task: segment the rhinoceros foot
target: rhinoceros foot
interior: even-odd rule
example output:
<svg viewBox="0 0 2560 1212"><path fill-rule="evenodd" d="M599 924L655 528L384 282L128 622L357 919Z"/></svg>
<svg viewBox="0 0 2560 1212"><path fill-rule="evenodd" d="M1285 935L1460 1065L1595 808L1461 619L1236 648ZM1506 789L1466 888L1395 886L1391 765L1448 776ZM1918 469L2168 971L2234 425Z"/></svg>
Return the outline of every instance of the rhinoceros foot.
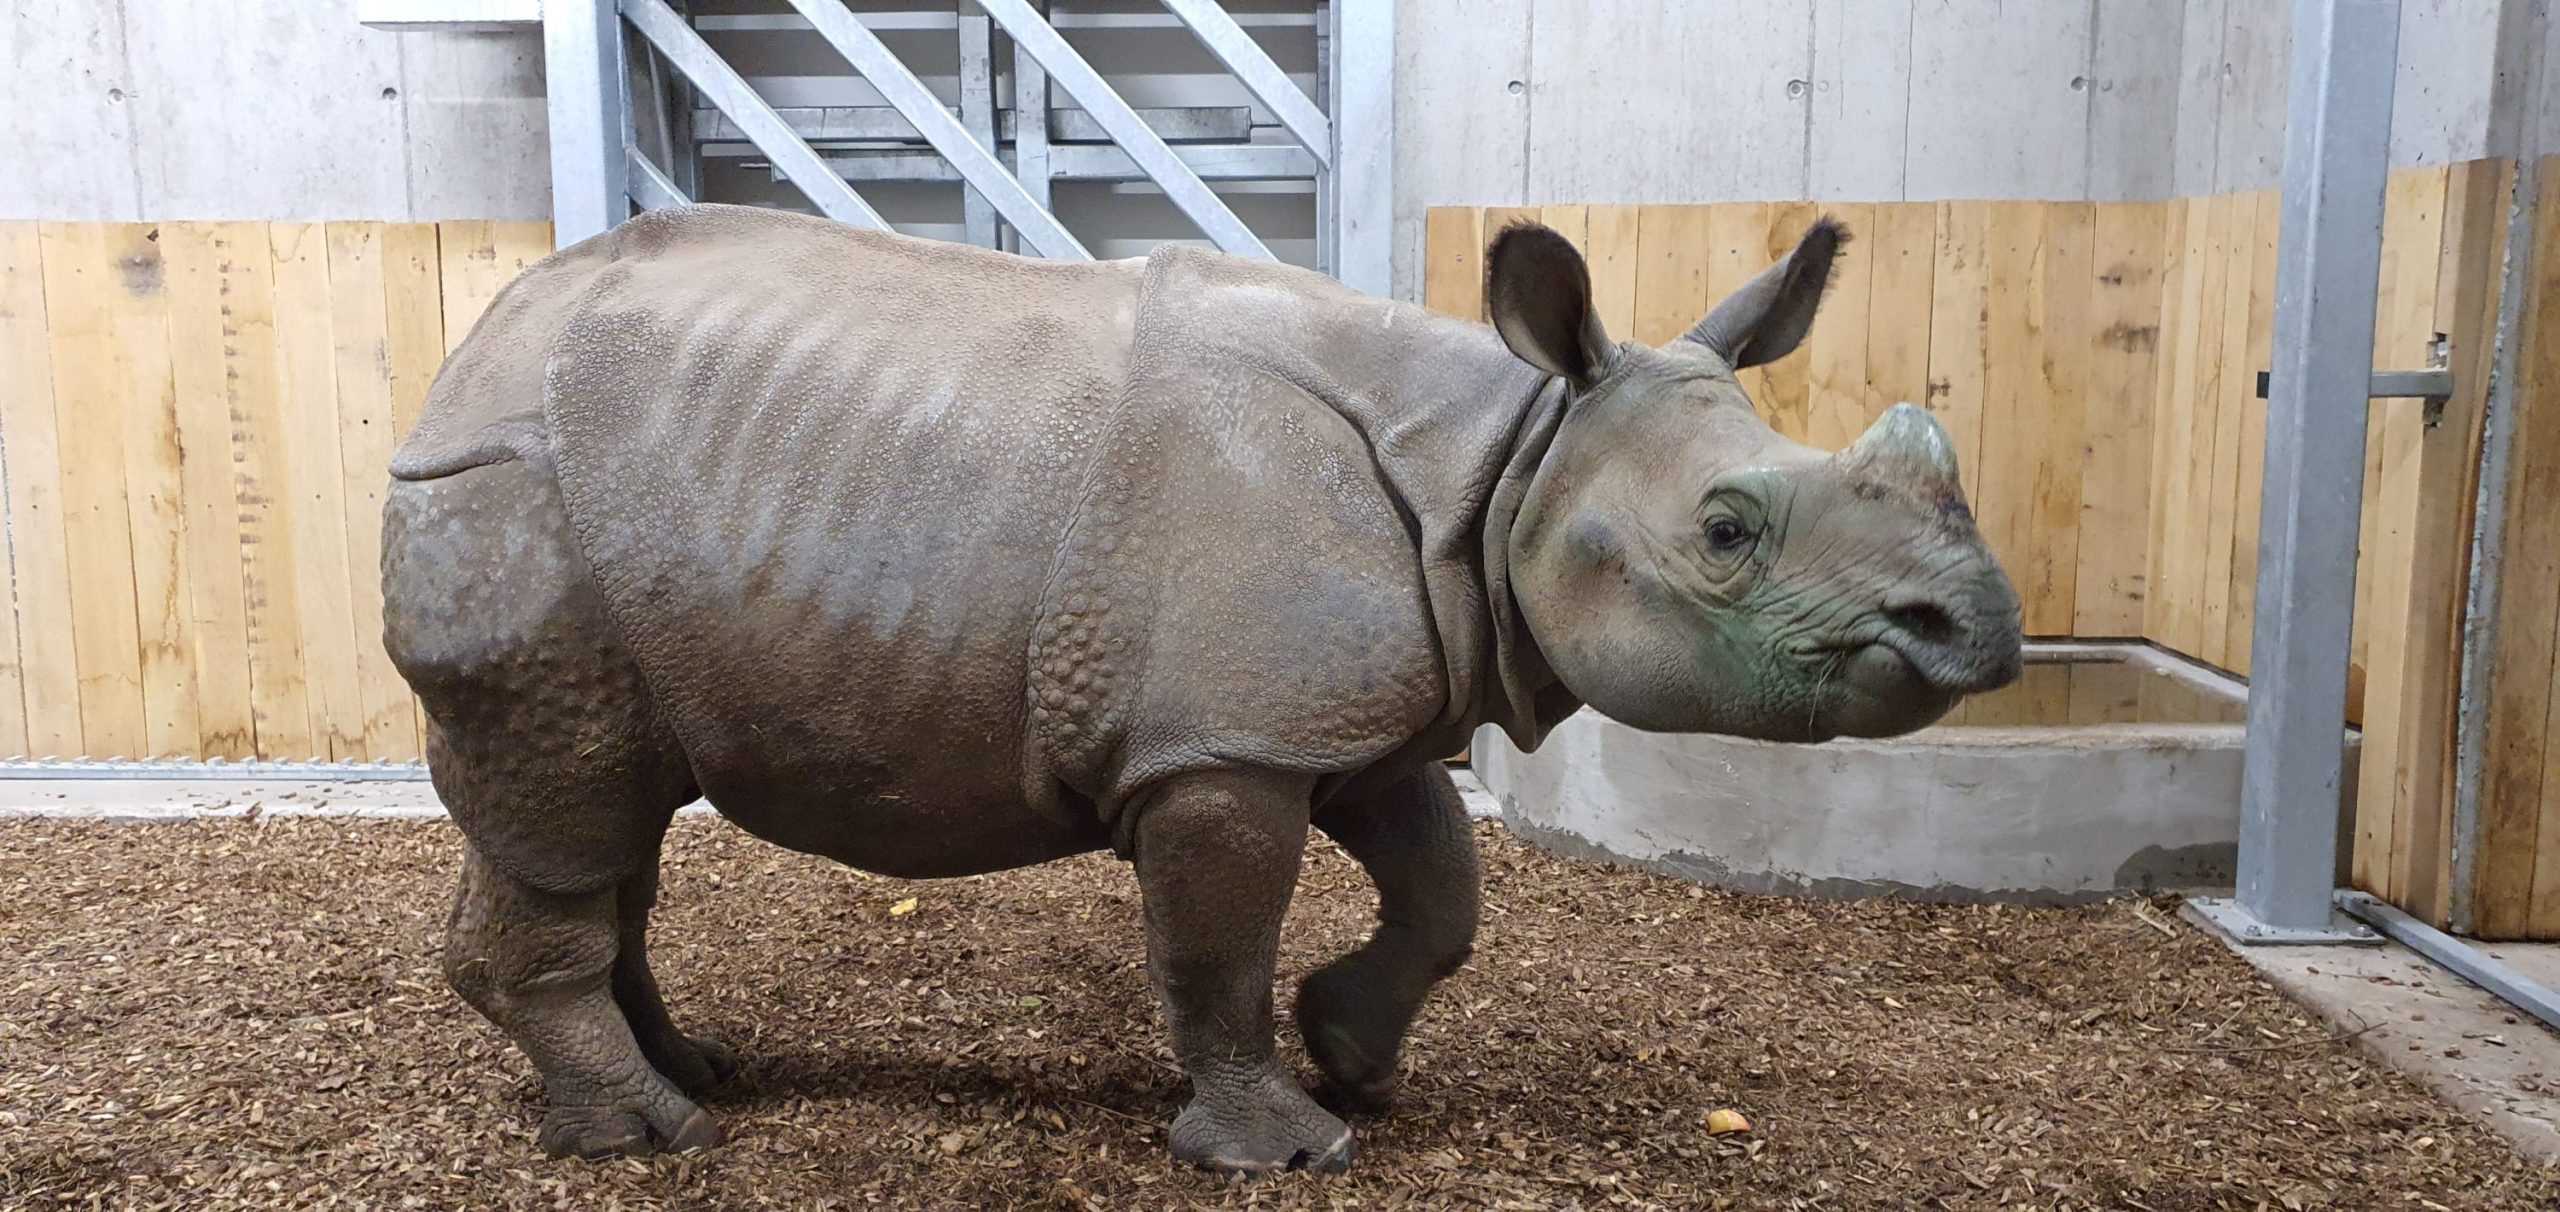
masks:
<svg viewBox="0 0 2560 1212"><path fill-rule="evenodd" d="M1326 1081L1319 1095L1324 1105L1348 1114L1380 1113L1388 1107L1396 1082L1399 1047L1418 999L1401 996L1355 953L1309 976L1301 983L1295 1011L1303 1043Z"/></svg>
<svg viewBox="0 0 2560 1212"><path fill-rule="evenodd" d="M741 1065L732 1049L720 1042L699 1037L678 1036L676 1047L669 1049L652 1048L644 1042L644 1052L651 1064L689 1097L700 1100L726 1086L739 1072Z"/></svg>
<svg viewBox="0 0 2560 1212"><path fill-rule="evenodd" d="M546 1113L537 1136L544 1151L555 1157L574 1157L592 1160L666 1152L685 1152L719 1145L723 1135L707 1113L695 1107L682 1120L666 1126L656 1122L665 1117L622 1107L555 1106Z"/></svg>
<svg viewBox="0 0 2560 1212"><path fill-rule="evenodd" d="M1175 1120L1171 1134L1171 1147L1178 1160L1215 1171L1248 1177L1296 1169L1335 1174L1347 1170L1358 1153L1351 1129L1343 1121L1317 1104L1295 1080L1273 1065L1246 1082L1198 1083L1199 1094Z"/></svg>

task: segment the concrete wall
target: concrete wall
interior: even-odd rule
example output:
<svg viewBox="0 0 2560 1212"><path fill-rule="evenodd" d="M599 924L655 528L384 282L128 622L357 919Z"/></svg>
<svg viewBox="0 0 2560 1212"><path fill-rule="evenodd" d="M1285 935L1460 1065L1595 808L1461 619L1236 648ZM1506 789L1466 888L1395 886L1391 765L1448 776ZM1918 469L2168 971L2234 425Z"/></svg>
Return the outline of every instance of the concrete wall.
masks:
<svg viewBox="0 0 2560 1212"><path fill-rule="evenodd" d="M1414 295L1422 210L1430 205L1704 201L1812 197L1837 200L2156 197L2269 186L2280 162L2289 5L2268 0L1399 0L1397 97L1398 290ZM540 218L548 212L539 40L528 34L394 34L359 27L350 0L19 0L0 32L0 98L18 118L0 132L0 218ZM2407 0L2393 158L2402 165L2473 158L2494 151L2500 97L2528 131L2560 122L2559 87L2527 88L2513 46L2547 41L2546 0ZM1188 233L1161 201L1122 193L1061 202L1115 248ZM749 73L791 101L844 76L807 67L776 45L738 49ZM1106 72L1148 75L1131 93L1196 104L1164 59L1184 46L1140 45ZM932 224L950 200L928 190L894 205ZM1257 201L1260 223L1313 226L1278 202Z"/></svg>
<svg viewBox="0 0 2560 1212"><path fill-rule="evenodd" d="M0 219L548 219L548 166L539 35L401 35L365 29L355 21L354 0L18 0L0 27L0 111L11 115L0 136Z"/></svg>

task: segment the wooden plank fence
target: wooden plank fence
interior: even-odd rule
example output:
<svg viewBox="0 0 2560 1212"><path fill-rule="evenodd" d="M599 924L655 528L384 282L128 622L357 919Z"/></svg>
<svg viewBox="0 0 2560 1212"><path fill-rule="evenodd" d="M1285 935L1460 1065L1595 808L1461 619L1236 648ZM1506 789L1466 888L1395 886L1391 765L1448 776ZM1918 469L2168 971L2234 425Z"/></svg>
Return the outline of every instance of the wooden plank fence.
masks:
<svg viewBox="0 0 2560 1212"><path fill-rule="evenodd" d="M550 248L547 225L499 223L14 223L0 232L0 458L8 539L0 625L0 754L405 761L421 753L420 716L380 647L379 530L383 469L441 362L507 280ZM1768 203L1431 209L1426 219L1425 299L1440 311L1480 316L1485 239L1516 220L1545 221L1584 247L1610 330L1655 343L1672 339L1828 211L1854 233L1807 349L1744 378L1778 429L1822 448L1846 444L1892 401L1922 402L1950 428L1985 532L2018 581L2034 635L2145 639L2245 675L2249 668L2263 411L2253 389L2272 328L2275 202L2262 193L2147 202ZM2441 922L2453 907L2452 777L2462 599L2510 165L2484 161L2397 172L2389 188L2376 361L2421 366L2441 335L2463 390L2433 426L2413 400L2372 407L2350 715L2365 731L2354 866L2359 884ZM2560 935L2560 639L2560 201L2560 191L2544 190L2517 423L2472 916L2485 935Z"/></svg>
<svg viewBox="0 0 2560 1212"><path fill-rule="evenodd" d="M378 562L384 466L444 356L508 279L551 249L547 223L46 223L0 222L0 467L7 477L7 609L0 611L0 754L44 756L414 760L422 753L421 716L381 649Z"/></svg>

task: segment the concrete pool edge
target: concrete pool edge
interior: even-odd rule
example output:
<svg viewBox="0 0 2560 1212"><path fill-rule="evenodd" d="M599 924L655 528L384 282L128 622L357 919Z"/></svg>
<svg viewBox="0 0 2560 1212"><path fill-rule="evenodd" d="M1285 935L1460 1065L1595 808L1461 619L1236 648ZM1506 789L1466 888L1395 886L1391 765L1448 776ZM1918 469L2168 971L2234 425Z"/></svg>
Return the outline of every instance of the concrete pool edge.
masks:
<svg viewBox="0 0 2560 1212"><path fill-rule="evenodd" d="M2123 895L2227 890L2234 864L2243 726L2238 722L2153 722L1999 726L1939 725L1898 738L1837 740L1819 745L1641 733L1582 712L1558 726L1536 754L1521 754L1495 735L1479 735L1474 755L1483 784L1501 806L1503 823L1527 840L1567 857L1612 862L1734 891L1831 899L1876 896L1950 903L2074 905ZM2166 676L2214 700L2246 702L2242 681L2137 642L2032 643L2031 663L2122 664ZM2341 728L2349 768L2340 811L2349 811L2361 736Z"/></svg>

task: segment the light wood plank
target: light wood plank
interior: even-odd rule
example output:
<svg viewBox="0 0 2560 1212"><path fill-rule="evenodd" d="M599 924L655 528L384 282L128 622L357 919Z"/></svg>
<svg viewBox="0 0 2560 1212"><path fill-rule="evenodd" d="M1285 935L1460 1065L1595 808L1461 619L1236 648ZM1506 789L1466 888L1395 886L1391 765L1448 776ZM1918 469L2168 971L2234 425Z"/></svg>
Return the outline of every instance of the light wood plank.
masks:
<svg viewBox="0 0 2560 1212"><path fill-rule="evenodd" d="M1588 252L1586 246L1588 207L1581 205L1550 205L1537 208L1538 221L1562 235L1580 251Z"/></svg>
<svg viewBox="0 0 2560 1212"><path fill-rule="evenodd" d="M1634 340L1660 347L1682 335L1704 317L1708 304L1708 265L1710 257L1710 208L1703 206L1646 206L1639 209L1637 294Z"/></svg>
<svg viewBox="0 0 2560 1212"><path fill-rule="evenodd" d="M454 220L437 223L444 335L447 351L459 346L499 292L521 272L550 253L551 227L543 223Z"/></svg>
<svg viewBox="0 0 2560 1212"><path fill-rule="evenodd" d="M2199 199L2190 214L2188 255L2195 260L2182 279L2184 325L2165 391L2171 404L2168 461L2163 474L2170 518L2164 555L2155 571L2154 589L2168 605L2168 628L2158 641L2177 652L2206 660L2204 617L2208 543L2212 524L2214 450L2224 369L2223 314L2232 244L2231 228L2237 209L2226 196Z"/></svg>
<svg viewBox="0 0 2560 1212"><path fill-rule="evenodd" d="M2089 362L2082 342L2061 336L2086 332L2093 214L2083 203L2000 203L1994 205L1986 346L1980 507L1985 534L2020 594L2027 633L2040 636L2068 635L2072 627Z"/></svg>
<svg viewBox="0 0 2560 1212"><path fill-rule="evenodd" d="M276 317L275 281L267 226L260 223L215 224L215 240L224 253L219 273L223 293L234 489L239 521L239 553L251 675L251 698L259 757L275 760L307 760L315 756L299 600L293 581L297 557L292 488L284 431L287 423L281 404L283 370Z"/></svg>
<svg viewBox="0 0 2560 1212"><path fill-rule="evenodd" d="M343 480L341 521L361 717L361 749L369 760L414 760L420 757L414 700L385 652L382 638L383 600L379 569L382 513L393 439L393 392L382 223L330 223L326 231L338 407L333 427L338 436Z"/></svg>
<svg viewBox="0 0 2560 1212"><path fill-rule="evenodd" d="M2251 280L2262 194L2235 194L2221 200L2229 209L2223 254L2230 259L2224 270L2219 331L2204 336L2218 342L2217 377L2197 390L2210 392L2212 403L2212 444L2201 585L2202 625L2199 656L2221 668L2237 670L2229 650L2231 568L2238 537L2241 450L2248 414L2261 411L2254 397L2253 369L2248 360Z"/></svg>
<svg viewBox="0 0 2560 1212"><path fill-rule="evenodd" d="M2560 190L2544 189L2536 207L2530 274L2519 327L2518 385L2511 393L2512 459L2505 500L2506 529L2497 557L2502 563L2495 609L2497 625L2489 673L2473 902L2474 933L2487 938L2560 937L2560 903L2545 921L2538 890L2546 884L2560 897L2560 758L2560 736L2552 729L2554 701L2560 699L2560 563ZM2560 170L2560 158L2553 158L2542 171Z"/></svg>
<svg viewBox="0 0 2560 1212"><path fill-rule="evenodd" d="M2204 236L2202 200L2188 199L2166 202L2161 334L2155 368L2156 383L2150 463L2153 486L2146 539L2146 584L2143 637L2166 648L2176 629L2173 590L2171 537L2179 510L2189 502L2182 447L2192 410L2186 393L2179 389L2181 360L2193 357L2194 326L2190 318L2200 294L2201 256L2195 245Z"/></svg>
<svg viewBox="0 0 2560 1212"><path fill-rule="evenodd" d="M2085 456L2083 460L2073 633L2088 638L2138 637L2142 634L2152 482L2150 458L2159 364L2164 347L2161 330L2169 203L2107 203L2094 208L2090 311L2085 342L2089 379ZM2056 340L2075 339L2065 331Z"/></svg>
<svg viewBox="0 0 2560 1212"><path fill-rule="evenodd" d="M1583 248L1592 280L1594 306L1609 335L1619 341L1630 339L1636 328L1636 286L1639 258L1640 212L1638 207L1622 205L1594 205L1587 209Z"/></svg>
<svg viewBox="0 0 2560 1212"><path fill-rule="evenodd" d="M1990 279L1995 205L1981 202L1938 203L1933 276L1927 398L1921 403L1942 422L1956 449L1964 488L1969 500L1981 500L1982 413L1987 365L1986 329L1990 318Z"/></svg>
<svg viewBox="0 0 2560 1212"><path fill-rule="evenodd" d="M0 456L6 459L10 571L16 599L8 657L19 677L7 690L12 701L0 709L22 721L12 754L71 757L86 753L81 728L79 670L71 639L74 617L48 323L45 305L41 244L37 223L0 223L0 361L11 369L0 377Z"/></svg>
<svg viewBox="0 0 2560 1212"><path fill-rule="evenodd" d="M1932 328L1938 209L1935 203L1883 203L1873 207L1869 233L1863 241L1871 267L1864 321L1868 412L1859 430L1896 402L1924 403L1932 397L1928 358Z"/></svg>
<svg viewBox="0 0 2560 1212"><path fill-rule="evenodd" d="M226 266L238 251L226 230L209 223L162 224L184 518L183 557L188 594L189 645L198 690L200 753L207 757L245 759L257 753L231 432L232 367L239 355L226 288Z"/></svg>
<svg viewBox="0 0 2560 1212"><path fill-rule="evenodd" d="M1850 235L1834 265L1831 283L1807 340L1805 441L1819 450L1838 451L1856 440L1886 404L1873 398L1867 382L1868 316L1875 273L1875 245L1869 234L1875 206L1859 203L1823 207L1824 214L1840 223Z"/></svg>
<svg viewBox="0 0 2560 1212"><path fill-rule="evenodd" d="M2451 916L2454 785L2463 613L2481 436L2485 431L2486 387L2491 372L2512 171L2505 161L2471 161L2438 169L2416 170L2428 193L2440 188L2442 218L2424 324L2405 335L2423 361L2428 341L2439 332L2449 339L2457 386L2439 424L2420 428L2417 496L2408 512L2412 543L2402 640L2401 727L2394 789L2407 834L2407 911L2443 927ZM2398 401L2403 410L2422 413L2413 401Z"/></svg>
<svg viewBox="0 0 2560 1212"><path fill-rule="evenodd" d="M1727 202L1708 207L1709 240L1706 289L1708 310L1714 309L1768 265L1767 247L1774 216L1773 206L1763 202ZM1780 419L1772 410L1766 366L1737 371L1737 380L1762 417L1775 427Z"/></svg>
<svg viewBox="0 0 2560 1212"><path fill-rule="evenodd" d="M388 359L392 392L394 441L408 433L423 409L424 402L442 362L446 347L441 259L442 237L434 224L388 224L383 230L383 262ZM408 743L419 753L426 752L428 724L423 709L412 700L410 716L417 726Z"/></svg>
<svg viewBox="0 0 2560 1212"><path fill-rule="evenodd" d="M1809 435L1811 408L1809 354L1802 347L1758 369L1762 379L1758 400L1778 431L1792 440L1805 441ZM1802 202L1772 203L1760 262L1761 270L1778 263L1791 253L1820 214L1814 204Z"/></svg>
<svg viewBox="0 0 2560 1212"><path fill-rule="evenodd" d="M442 289L440 235L435 224L386 224L382 236L382 260L385 288L388 363L393 390L394 438L407 434L423 408L425 398L447 350Z"/></svg>
<svg viewBox="0 0 2560 1212"><path fill-rule="evenodd" d="M121 233L111 224L47 222L40 230L54 384L56 433L62 466L61 485L73 607L71 637L79 672L83 741L89 756L138 758L149 752L125 487L126 392L134 377L117 318L122 295Z"/></svg>
<svg viewBox="0 0 2560 1212"><path fill-rule="evenodd" d="M313 755L333 760L362 760L365 755L365 712L357 659L347 531L346 476L341 460L334 306L326 231L320 224L276 223L269 230L274 270L280 379L279 437L283 480L273 491L289 520L296 563L288 570L297 610Z"/></svg>
<svg viewBox="0 0 2560 1212"><path fill-rule="evenodd" d="M2365 558L2371 561L2364 745L2360 766L2357 874L2379 896L2399 904L2410 903L2418 851L2417 822L2399 788L2399 768L2407 756L2403 727L2410 670L2407 638L2418 538L2415 529L2423 419L2406 401L2384 401L2375 406L2381 417L2375 527ZM2423 356L2434 322L2435 273L2443 234L2444 175L2439 169L2395 172L2387 188L2380 293L2374 356L2377 367Z"/></svg>
<svg viewBox="0 0 2560 1212"><path fill-rule="evenodd" d="M1431 207L1426 215L1425 305L1433 310L1470 321L1484 320L1484 266L1485 237L1481 207Z"/></svg>
<svg viewBox="0 0 2560 1212"><path fill-rule="evenodd" d="M145 718L145 748L152 757L194 758L200 746L200 712L189 635L183 535L183 484L166 292L166 269L157 225L129 224L110 229L116 260L115 330L126 378L119 386L125 413L121 439L125 461L126 521L131 541L133 585Z"/></svg>
<svg viewBox="0 0 2560 1212"><path fill-rule="evenodd" d="M2243 412L2236 469L2234 547L2231 555L2224 648L2229 669L2246 676L2253 644L2267 416L2264 402L2255 398L2255 374L2272 365L2272 334L2281 204L2281 195L2270 190L2256 195L2257 213L2253 227L2246 322L2247 341L2239 370L2241 381L2232 388Z"/></svg>

